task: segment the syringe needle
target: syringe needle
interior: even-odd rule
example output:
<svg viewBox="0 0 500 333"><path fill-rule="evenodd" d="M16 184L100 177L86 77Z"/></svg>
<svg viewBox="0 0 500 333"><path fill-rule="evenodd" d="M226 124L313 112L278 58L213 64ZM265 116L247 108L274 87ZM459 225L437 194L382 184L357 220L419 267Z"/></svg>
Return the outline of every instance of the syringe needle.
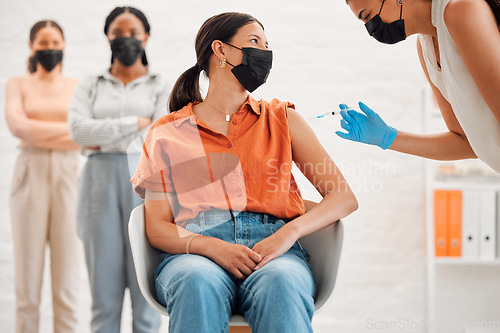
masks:
<svg viewBox="0 0 500 333"><path fill-rule="evenodd" d="M330 112L329 112L319 115L315 117L309 118L309 120L311 120L325 117L326 116L333 116L337 114L336 112L332 111Z"/></svg>

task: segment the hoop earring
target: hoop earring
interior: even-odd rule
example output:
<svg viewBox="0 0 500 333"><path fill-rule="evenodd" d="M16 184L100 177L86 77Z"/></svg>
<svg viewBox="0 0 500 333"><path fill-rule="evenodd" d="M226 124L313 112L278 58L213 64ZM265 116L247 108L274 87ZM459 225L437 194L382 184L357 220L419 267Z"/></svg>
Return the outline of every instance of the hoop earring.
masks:
<svg viewBox="0 0 500 333"><path fill-rule="evenodd" d="M220 66L221 68L225 68L226 64L226 60L225 59L221 61L220 62Z"/></svg>

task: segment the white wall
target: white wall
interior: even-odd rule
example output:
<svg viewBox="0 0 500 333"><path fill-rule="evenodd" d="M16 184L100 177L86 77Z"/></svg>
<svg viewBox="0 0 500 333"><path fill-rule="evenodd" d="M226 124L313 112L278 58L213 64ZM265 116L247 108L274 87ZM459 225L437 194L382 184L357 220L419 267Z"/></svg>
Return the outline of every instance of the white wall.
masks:
<svg viewBox="0 0 500 333"><path fill-rule="evenodd" d="M269 82L253 94L257 98L291 100L306 118L327 111L338 110L339 102L355 105L360 99L381 114L387 122L398 128L410 131L422 131L421 92L425 79L421 71L415 51L415 37L394 46L381 45L368 35L362 23L357 21L343 0L317 1L289 0L224 1L220 0L146 1L133 0L126 3L142 9L150 20L152 31L147 51L152 70L164 74L173 82L186 69L195 63L194 42L195 34L205 19L214 14L226 11L241 11L253 14L265 25L268 39L276 57ZM369 332L368 321L407 319L414 321L424 321L423 161L417 158L342 140L333 134L339 127L339 117L309 122L332 157L339 165L354 188L360 204L359 210L345 221L345 239L342 261L333 301L314 321L315 332ZM67 46L64 65L64 74L80 78L107 69L110 56L109 46L102 31L105 17L115 6L125 4L115 1L22 0L16 1L1 0L0 36L0 101L4 104L4 84L10 76L24 74L28 55L28 34L32 23L43 18L51 18L59 22L65 31ZM0 332L14 331L13 253L8 204L8 195L17 143L2 120L0 124L0 170L3 175L0 182ZM42 317L42 332L51 332L50 287L47 275L44 283ZM87 283L83 274L80 287L84 298L81 307L82 320L80 332L87 332L90 313ZM312 189L301 180L301 187L306 197L317 198ZM131 332L127 324L123 332Z"/></svg>

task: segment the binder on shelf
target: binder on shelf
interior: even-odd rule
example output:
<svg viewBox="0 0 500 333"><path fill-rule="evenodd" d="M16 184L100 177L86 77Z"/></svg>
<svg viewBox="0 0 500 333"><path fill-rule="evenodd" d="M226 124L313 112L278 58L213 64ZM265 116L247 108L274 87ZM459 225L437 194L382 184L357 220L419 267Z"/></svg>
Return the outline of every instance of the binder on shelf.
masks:
<svg viewBox="0 0 500 333"><path fill-rule="evenodd" d="M442 190L434 190L434 218L435 240L435 256L439 257L448 256L448 246L447 248L448 238L448 191Z"/></svg>
<svg viewBox="0 0 500 333"><path fill-rule="evenodd" d="M453 190L455 191L448 191L448 237L447 250L448 256L459 257L461 256L462 242L462 191Z"/></svg>
<svg viewBox="0 0 500 333"><path fill-rule="evenodd" d="M497 201L496 196L496 192L491 190L481 190L480 207L479 230L480 239L479 244L479 249L480 259L485 260L494 260L496 255L497 232L496 223L496 205Z"/></svg>
<svg viewBox="0 0 500 333"><path fill-rule="evenodd" d="M471 190L467 190L463 192L462 215L462 257L465 259L478 259L479 255L479 237L480 199L480 192Z"/></svg>

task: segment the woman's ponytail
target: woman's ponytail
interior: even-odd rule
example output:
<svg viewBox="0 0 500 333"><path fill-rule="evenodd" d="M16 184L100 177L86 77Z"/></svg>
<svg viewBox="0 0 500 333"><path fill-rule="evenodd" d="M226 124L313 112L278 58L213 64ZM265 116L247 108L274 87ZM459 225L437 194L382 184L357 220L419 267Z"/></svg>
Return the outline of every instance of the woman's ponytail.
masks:
<svg viewBox="0 0 500 333"><path fill-rule="evenodd" d="M36 60L34 55L33 55L28 58L28 71L30 74L36 72L37 66L37 60Z"/></svg>
<svg viewBox="0 0 500 333"><path fill-rule="evenodd" d="M169 102L169 108L170 112L178 111L191 102L197 101L198 102L203 102L203 100L200 91L199 80L202 67L197 64L187 70L180 76L176 82L170 95Z"/></svg>

